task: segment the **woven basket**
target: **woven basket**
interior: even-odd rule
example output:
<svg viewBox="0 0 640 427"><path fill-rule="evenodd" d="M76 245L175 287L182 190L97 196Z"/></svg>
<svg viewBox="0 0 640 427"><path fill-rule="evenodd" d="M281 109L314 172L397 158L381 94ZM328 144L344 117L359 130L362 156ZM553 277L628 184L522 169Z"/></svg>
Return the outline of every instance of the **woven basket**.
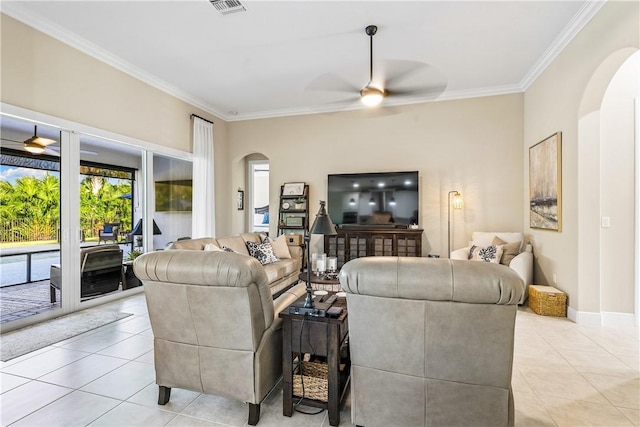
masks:
<svg viewBox="0 0 640 427"><path fill-rule="evenodd" d="M537 314L546 316L565 317L566 315L566 307L567 297L565 293L551 286L529 285L529 307Z"/></svg>
<svg viewBox="0 0 640 427"><path fill-rule="evenodd" d="M310 362L304 361L294 374L293 379L293 394L296 396L326 402L328 401L328 369L326 363ZM303 394L302 383L304 380L304 397ZM300 368L302 371L302 375L300 375Z"/></svg>

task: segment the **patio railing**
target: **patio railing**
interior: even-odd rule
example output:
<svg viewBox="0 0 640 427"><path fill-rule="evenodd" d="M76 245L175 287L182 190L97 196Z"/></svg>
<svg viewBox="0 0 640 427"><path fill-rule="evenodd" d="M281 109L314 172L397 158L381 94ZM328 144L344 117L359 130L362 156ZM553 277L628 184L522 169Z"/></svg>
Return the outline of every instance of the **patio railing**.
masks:
<svg viewBox="0 0 640 427"><path fill-rule="evenodd" d="M0 225L0 242L7 243L33 242L46 241L58 241L58 232L60 228L60 221L42 222L35 222L30 219L15 219L17 220L3 221Z"/></svg>

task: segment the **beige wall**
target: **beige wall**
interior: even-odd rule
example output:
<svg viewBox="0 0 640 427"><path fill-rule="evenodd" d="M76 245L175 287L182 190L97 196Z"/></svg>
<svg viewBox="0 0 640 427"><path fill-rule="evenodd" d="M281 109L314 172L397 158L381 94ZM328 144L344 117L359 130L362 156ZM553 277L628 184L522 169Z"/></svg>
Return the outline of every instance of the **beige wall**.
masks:
<svg viewBox="0 0 640 427"><path fill-rule="evenodd" d="M601 262L617 262L603 259L599 252L611 250L616 253L629 250L633 254L632 236L621 243L624 247L600 247L599 226L602 194L598 195L600 187L601 161L613 161L600 156L601 117L597 110L602 102L603 92L609 84L612 72L597 72L606 59L618 51L628 48L627 57L640 45L640 15L638 2L611 1L606 4L599 13L568 46L524 94L524 141L525 155L522 160L526 170L528 148L554 132L561 131L563 135L562 189L563 195L563 229L561 233L528 229L528 214L524 220L524 227L532 236L536 258L535 279L541 283L556 283L558 287L568 293L570 307L577 312L599 312L606 309L600 305L600 287ZM633 265L629 265L631 276L626 275L613 297L608 299L606 310L623 313L633 313ZM634 197L622 202L624 210L633 209ZM634 223L616 224L630 230L634 230ZM524 173L525 191L528 187L528 174ZM608 66L607 70L614 71L617 67ZM523 210L528 211L526 199ZM600 89L588 91L588 87ZM618 58L619 65L624 58Z"/></svg>
<svg viewBox="0 0 640 427"><path fill-rule="evenodd" d="M0 14L1 56L0 98L2 102L44 114L94 127L125 136L187 152L192 152L190 114L194 113L215 122L214 129L217 202L217 228L229 229L229 217L226 213L231 193L225 182L228 175L226 141L226 122L79 51L25 25L9 16Z"/></svg>
<svg viewBox="0 0 640 427"><path fill-rule="evenodd" d="M280 185L285 182L302 181L310 184L311 216L317 212L319 200L326 200L327 174L418 170L420 175L420 225L424 227L425 253L445 255L447 243L447 192L459 189L464 199L464 210L454 212L454 248L466 245L473 230L521 231L523 218L522 137L523 98L521 94L432 103L390 108L386 111L356 111L229 123L230 160L234 168L241 168L245 155L260 152L270 159L270 183L271 217L276 218ZM234 172L232 188L243 187L243 174ZM241 212L233 220L234 232L240 231L244 221ZM275 233L275 222L271 231Z"/></svg>

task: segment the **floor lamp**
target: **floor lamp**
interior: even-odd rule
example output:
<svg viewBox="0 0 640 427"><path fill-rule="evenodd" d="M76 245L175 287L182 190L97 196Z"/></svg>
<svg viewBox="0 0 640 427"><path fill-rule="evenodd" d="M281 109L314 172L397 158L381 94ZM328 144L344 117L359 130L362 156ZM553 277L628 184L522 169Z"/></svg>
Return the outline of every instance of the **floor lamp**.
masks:
<svg viewBox="0 0 640 427"><path fill-rule="evenodd" d="M454 209L462 209L463 203L462 197L458 191L450 191L448 194L448 245L447 258L449 258L451 253L451 235L452 237L451 228L451 210L452 204Z"/></svg>

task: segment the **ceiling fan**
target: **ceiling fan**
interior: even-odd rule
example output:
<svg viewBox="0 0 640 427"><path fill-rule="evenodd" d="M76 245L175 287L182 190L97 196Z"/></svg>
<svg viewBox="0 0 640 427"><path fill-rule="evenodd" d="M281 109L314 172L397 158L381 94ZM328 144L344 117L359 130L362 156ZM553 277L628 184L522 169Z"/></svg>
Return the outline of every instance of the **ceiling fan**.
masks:
<svg viewBox="0 0 640 427"><path fill-rule="evenodd" d="M24 149L29 152L35 154L40 154L44 153L47 146L56 142L56 141L51 139L37 136L37 124L34 128L34 136L24 141Z"/></svg>
<svg viewBox="0 0 640 427"><path fill-rule="evenodd" d="M365 29L365 33L369 38L370 43L369 56L369 81L364 87L358 88L353 84L332 73L326 73L315 79L308 87L313 90L336 92L347 92L352 95L344 101L350 102L355 101L357 92L360 100L366 107L374 107L380 105L386 98L417 97L421 100L434 99L443 92L447 85L446 80L440 71L426 63L413 60L383 60L378 65L382 65L382 72L378 71L374 75L373 37L378 31L378 26L369 24Z"/></svg>

